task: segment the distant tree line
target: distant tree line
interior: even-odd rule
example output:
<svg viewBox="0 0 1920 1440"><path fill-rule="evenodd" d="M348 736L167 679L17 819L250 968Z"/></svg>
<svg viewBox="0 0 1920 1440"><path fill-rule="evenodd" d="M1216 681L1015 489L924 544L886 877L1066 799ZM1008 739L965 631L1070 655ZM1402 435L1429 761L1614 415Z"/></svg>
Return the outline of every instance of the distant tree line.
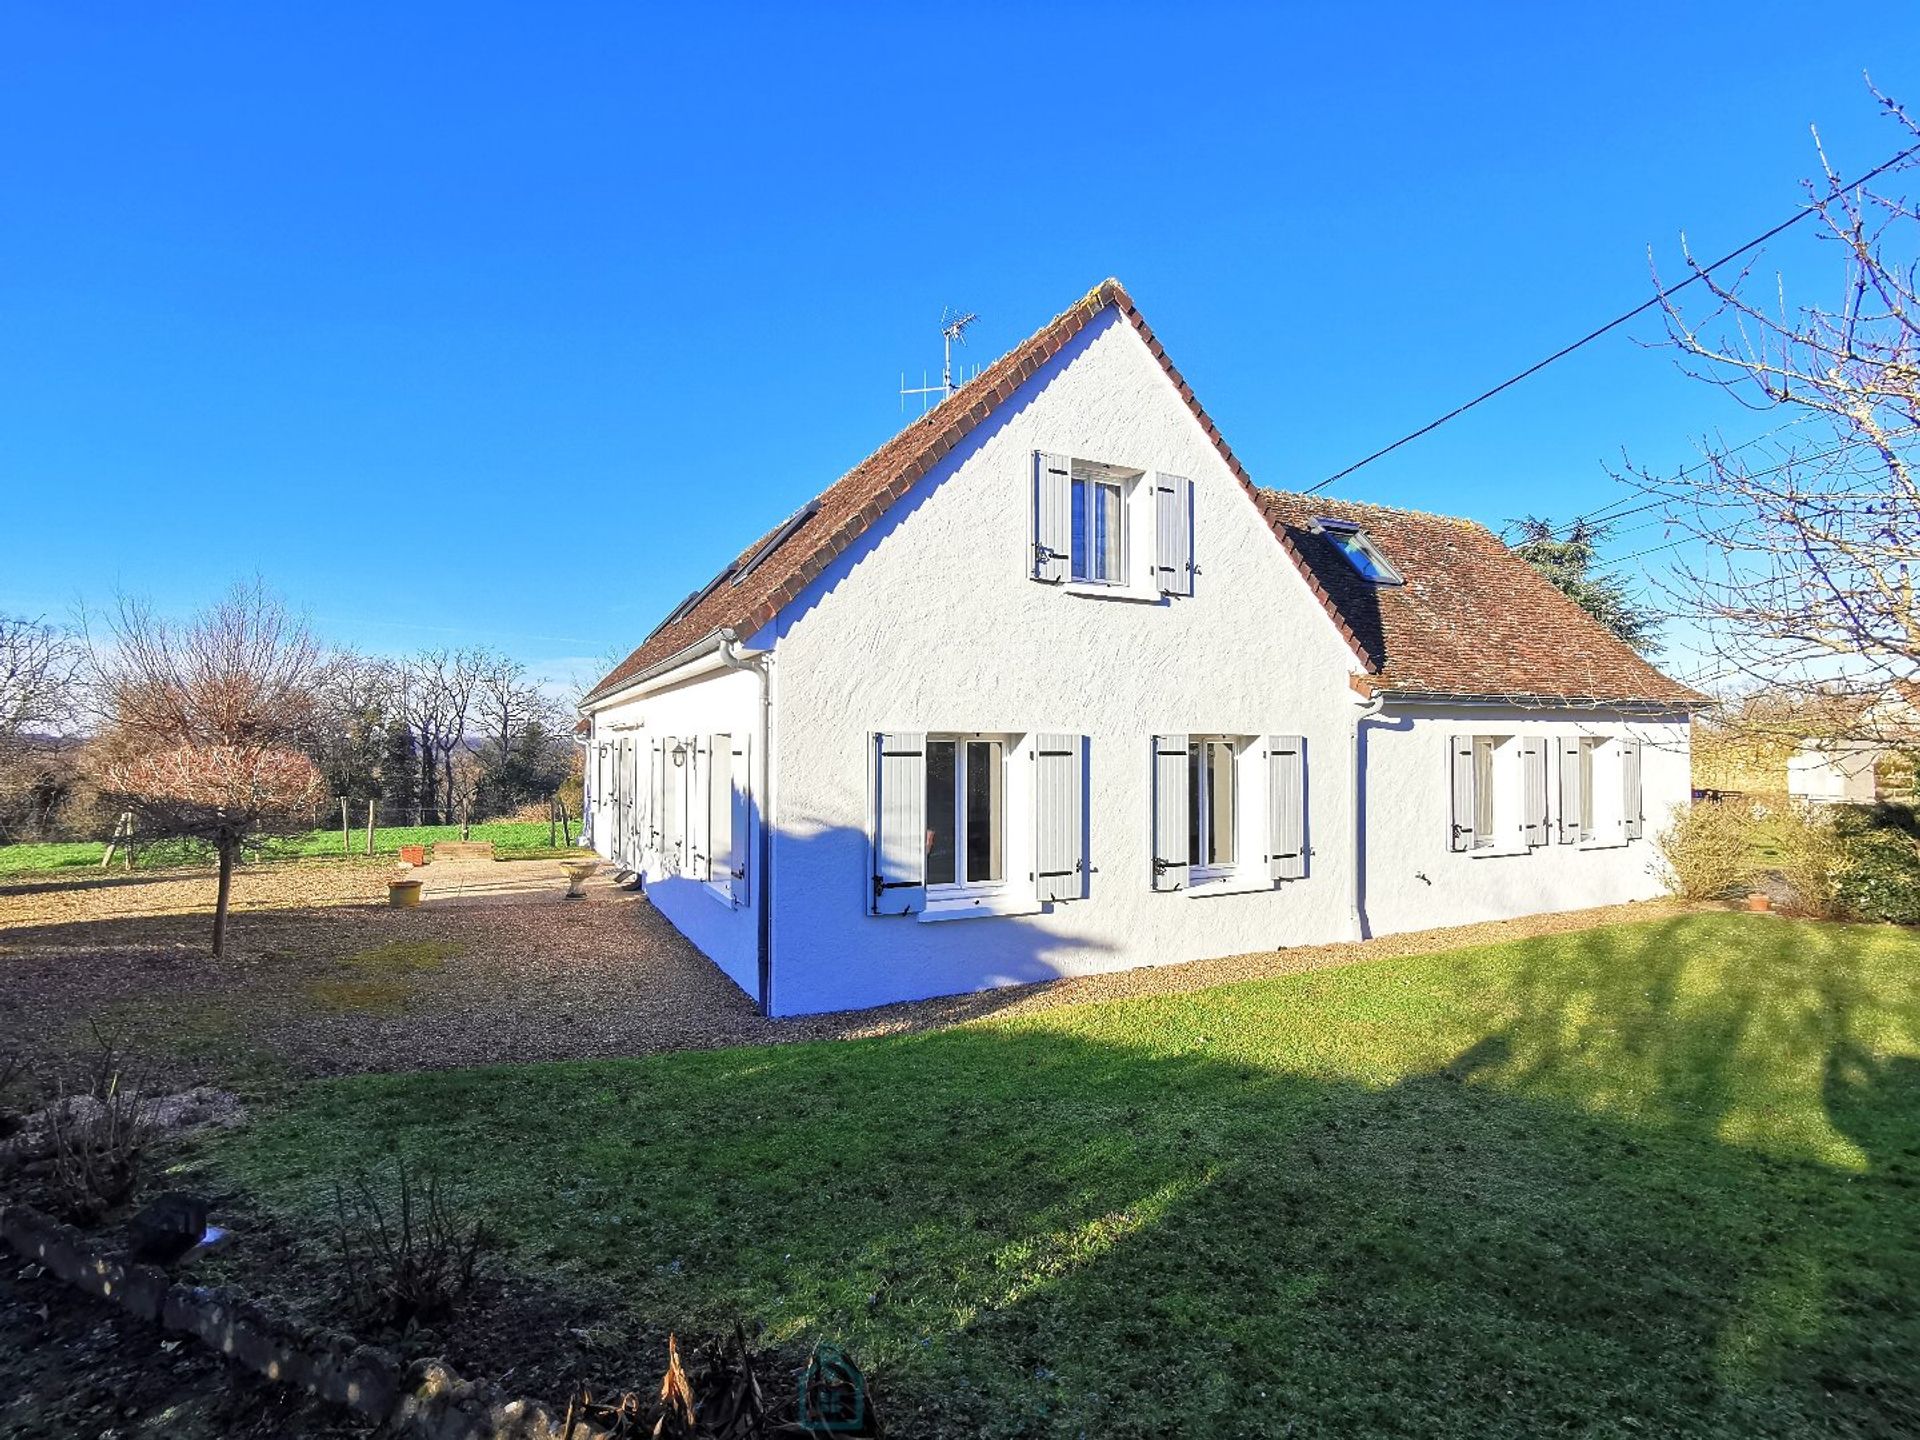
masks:
<svg viewBox="0 0 1920 1440"><path fill-rule="evenodd" d="M530 679L522 662L484 647L424 650L404 657L376 657L322 644L257 586L241 586L186 625L170 625L141 604L124 601L97 622L94 636L37 619L0 615L0 841L104 837L126 798L102 785L108 753L138 729L151 735L163 717L145 707L156 694L205 698L277 663L293 667L271 702L277 713L237 722L248 735L273 731L276 749L303 756L317 776L303 821L323 823L344 797L359 815L373 801L385 823L443 824L498 816L545 802L568 786L576 765L569 708ZM207 717L188 718L176 711L166 722L178 733L208 734Z"/></svg>

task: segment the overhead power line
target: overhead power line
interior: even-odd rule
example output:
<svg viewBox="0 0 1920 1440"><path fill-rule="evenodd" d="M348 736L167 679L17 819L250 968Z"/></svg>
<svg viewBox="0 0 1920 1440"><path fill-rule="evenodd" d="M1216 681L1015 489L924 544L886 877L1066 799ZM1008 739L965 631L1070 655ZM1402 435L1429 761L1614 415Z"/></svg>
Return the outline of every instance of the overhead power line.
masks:
<svg viewBox="0 0 1920 1440"><path fill-rule="evenodd" d="M1639 316L1718 269L1777 236L1816 211L1811 204L1800 209L1796 214L1706 265L1696 267L1690 276L1584 335L1442 415L1311 486L1302 493L1313 494L1431 432ZM1920 144L1906 149L1836 190L1852 189L1865 184L1920 152Z"/></svg>

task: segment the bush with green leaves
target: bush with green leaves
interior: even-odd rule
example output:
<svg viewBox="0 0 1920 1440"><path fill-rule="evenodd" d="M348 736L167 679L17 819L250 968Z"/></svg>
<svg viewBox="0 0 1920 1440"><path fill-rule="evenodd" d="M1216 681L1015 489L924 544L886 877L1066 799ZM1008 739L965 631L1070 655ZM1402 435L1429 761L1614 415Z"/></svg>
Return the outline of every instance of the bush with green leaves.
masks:
<svg viewBox="0 0 1920 1440"><path fill-rule="evenodd" d="M1883 804L1870 807L1851 807L1836 814L1833 822L1842 863L1836 887L1836 903L1842 912L1854 918L1920 926L1920 821L1910 807Z"/></svg>

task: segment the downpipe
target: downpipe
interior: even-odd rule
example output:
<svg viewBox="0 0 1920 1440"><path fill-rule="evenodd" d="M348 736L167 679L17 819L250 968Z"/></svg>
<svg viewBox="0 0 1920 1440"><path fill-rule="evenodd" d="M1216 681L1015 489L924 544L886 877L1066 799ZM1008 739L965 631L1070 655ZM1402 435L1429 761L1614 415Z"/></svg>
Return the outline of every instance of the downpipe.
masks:
<svg viewBox="0 0 1920 1440"><path fill-rule="evenodd" d="M1361 735L1363 726L1382 712L1386 702L1385 695L1376 693L1360 704L1354 716L1350 734L1350 770L1352 789L1350 811L1353 841L1353 851L1349 874L1349 920L1352 937L1356 941L1366 939L1362 908L1362 899L1366 849L1364 777L1361 764Z"/></svg>
<svg viewBox="0 0 1920 1440"><path fill-rule="evenodd" d="M759 741L757 745L756 808L759 820L756 850L756 877L752 886L756 923L756 946L757 1006L763 1015L771 1015L772 953L771 903L772 893L772 826L770 818L771 734L770 654L750 656L743 651L736 633L724 630L717 654L727 669L751 673L757 676L761 708Z"/></svg>

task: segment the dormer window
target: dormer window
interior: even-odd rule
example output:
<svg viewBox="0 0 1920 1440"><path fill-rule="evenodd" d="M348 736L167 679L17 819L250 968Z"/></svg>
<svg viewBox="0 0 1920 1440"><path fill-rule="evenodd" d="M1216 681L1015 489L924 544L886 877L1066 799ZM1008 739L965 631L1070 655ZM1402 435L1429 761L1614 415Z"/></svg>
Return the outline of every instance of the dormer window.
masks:
<svg viewBox="0 0 1920 1440"><path fill-rule="evenodd" d="M1332 541L1359 574L1375 584L1397 585L1404 583L1403 577L1382 554L1362 527L1356 522L1324 517L1312 521L1312 528Z"/></svg>

